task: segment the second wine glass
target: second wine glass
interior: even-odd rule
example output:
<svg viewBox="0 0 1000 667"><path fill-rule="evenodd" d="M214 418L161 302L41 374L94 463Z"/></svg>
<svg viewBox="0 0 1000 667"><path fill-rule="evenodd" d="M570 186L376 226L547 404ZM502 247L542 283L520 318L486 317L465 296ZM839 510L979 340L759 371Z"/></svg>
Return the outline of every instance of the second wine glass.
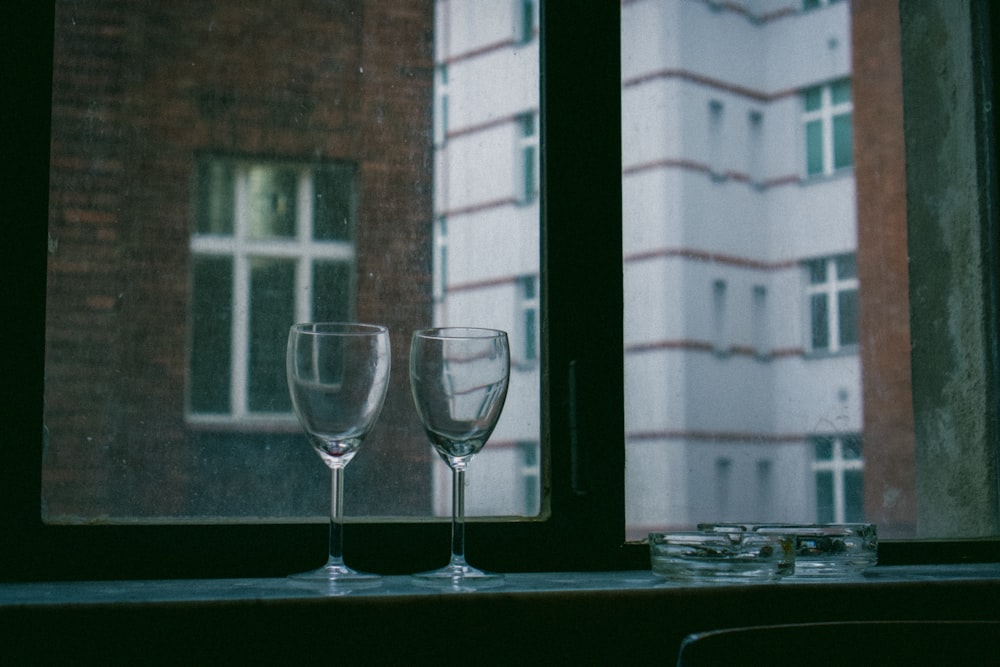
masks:
<svg viewBox="0 0 1000 667"><path fill-rule="evenodd" d="M503 407L508 389L510 363L508 338L505 332L491 329L451 327L420 330L412 335L409 366L411 389L416 408L431 443L453 472L451 560L444 568L416 575L419 581L436 582L457 588L502 584L502 575L484 572L469 565L465 557L465 474L470 461L483 447L494 430Z"/></svg>

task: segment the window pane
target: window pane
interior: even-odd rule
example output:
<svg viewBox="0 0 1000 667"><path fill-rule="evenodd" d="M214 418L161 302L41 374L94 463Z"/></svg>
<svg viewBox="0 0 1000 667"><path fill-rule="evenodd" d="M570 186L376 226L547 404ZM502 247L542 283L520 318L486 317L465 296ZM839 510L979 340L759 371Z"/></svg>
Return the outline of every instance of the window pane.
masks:
<svg viewBox="0 0 1000 667"><path fill-rule="evenodd" d="M824 159L822 121L810 121L806 125L807 174L811 175L824 173Z"/></svg>
<svg viewBox="0 0 1000 667"><path fill-rule="evenodd" d="M298 175L294 170L263 166L254 166L249 171L246 178L247 198L246 196L248 233L251 238L286 237L293 236L295 231Z"/></svg>
<svg viewBox="0 0 1000 667"><path fill-rule="evenodd" d="M821 284L827 281L827 262L824 258L820 260L812 260L807 263L809 276L809 280L810 284Z"/></svg>
<svg viewBox="0 0 1000 667"><path fill-rule="evenodd" d="M854 345L858 344L858 294L856 290L841 291L838 295L839 323L839 340L841 346Z"/></svg>
<svg viewBox="0 0 1000 667"><path fill-rule="evenodd" d="M249 383L248 404L250 410L256 412L288 412L292 407L285 377L284 359L289 323L294 321L294 305L295 263L291 261L256 259L251 262L248 379Z"/></svg>
<svg viewBox="0 0 1000 667"><path fill-rule="evenodd" d="M354 168L346 166L318 168L314 173L313 205L314 209L313 232L314 239L325 241L348 241L353 238L355 219L355 183Z"/></svg>
<svg viewBox="0 0 1000 667"><path fill-rule="evenodd" d="M522 320L517 276L539 275L539 102L537 2L377 2L360 14L351 3L305 0L292 11L277 11L264 0L162 2L154 13L137 4L95 0L85 8L60 0L56 5L50 231L65 255L84 229L94 235L78 252L99 248L108 261L67 263L79 272L58 270L49 285L84 284L94 292L48 291L48 312L68 324L86 321L92 334L79 350L56 346L45 362L89 381L83 393L103 398L96 408L63 382L46 385L46 415L51 438L43 491L48 520L221 520L251 516L232 497L254 497L253 519L295 516L325 504L324 466L311 450L291 411L284 374L284 349L290 324L305 319L349 319L382 324L390 328L394 372L381 417L345 476L345 504L351 518L449 515L450 481L415 416L406 373L409 337L416 328L451 324L502 328L514 336L540 319L539 305ZM501 423L469 469L468 514L516 515L539 512L545 471L524 462L522 443L542 463L539 363L516 368ZM84 458L95 463L67 473L51 471L56 462ZM310 492L316 502L259 489L298 489L313 482ZM245 457L231 455L235 443L245 443ZM525 352L540 354L536 339L530 339ZM530 201L519 200L530 182Z"/></svg>
<svg viewBox="0 0 1000 667"><path fill-rule="evenodd" d="M816 502L817 510L816 521L822 523L830 523L835 521L834 483L832 472L818 472L816 475Z"/></svg>
<svg viewBox="0 0 1000 667"><path fill-rule="evenodd" d="M849 470L844 472L844 490L845 500L844 521L849 522L861 522L865 521L864 503L864 485L863 474L861 471Z"/></svg>
<svg viewBox="0 0 1000 667"><path fill-rule="evenodd" d="M831 96L833 104L841 104L850 102L851 98L850 85L850 79L845 79L831 84Z"/></svg>
<svg viewBox="0 0 1000 667"><path fill-rule="evenodd" d="M811 345L814 350L824 350L829 348L830 344L829 338L830 328L828 310L828 300L826 294L813 295L810 299L811 327Z"/></svg>
<svg viewBox="0 0 1000 667"><path fill-rule="evenodd" d="M192 267L192 292L195 296L191 311L191 334L190 359L191 371L189 405L192 412L224 413L230 410L230 376L232 321L232 263L229 258L195 258Z"/></svg>
<svg viewBox="0 0 1000 667"><path fill-rule="evenodd" d="M832 459L833 455L833 440L829 438L823 438L821 437L814 440L815 460L820 461L827 461Z"/></svg>
<svg viewBox="0 0 1000 667"><path fill-rule="evenodd" d="M851 254L852 255L843 255L836 258L836 274L838 279L842 279L857 278L857 268L855 255Z"/></svg>
<svg viewBox="0 0 1000 667"><path fill-rule="evenodd" d="M804 109L807 111L814 111L820 108L822 101L822 87L814 87L803 92Z"/></svg>
<svg viewBox="0 0 1000 667"><path fill-rule="evenodd" d="M834 144L833 148L834 168L837 169L849 166L853 163L852 144L852 122L850 114L843 114L833 117L833 130Z"/></svg>
<svg viewBox="0 0 1000 667"><path fill-rule="evenodd" d="M897 320L888 325L882 311L908 312L905 257L890 256L870 239L905 238L904 202L893 200L891 217L884 202L905 176L904 156L889 149L902 145L901 99L882 101L900 88L890 39L899 17L845 3L820 3L822 11L785 13L779 18L744 3L743 10L684 2L622 2L622 162L625 340L626 534L636 540L651 531L719 520L721 491L712 481L719 460L727 460L731 514L797 522L843 520L857 509L889 536L912 535L916 490L905 481L912 478L911 425L898 408L912 401L906 381L885 389L893 400L876 397L871 387L883 379L885 364L863 369L859 339L880 341L876 359L909 354ZM872 156L888 160L877 174L856 175L851 147L863 119ZM855 444L871 429L880 447L876 474ZM879 57L852 58L852 40L871 40L860 47ZM900 501L891 507L880 502L889 487ZM755 488L762 476L774 487L769 494ZM855 197L862 190L870 197L863 208ZM725 150L718 150L715 136L725 136ZM867 297L871 315L859 312Z"/></svg>
<svg viewBox="0 0 1000 667"><path fill-rule="evenodd" d="M198 165L197 183L198 199L197 232L204 234L233 234L233 222L235 182L232 164L214 160L201 160Z"/></svg>
<svg viewBox="0 0 1000 667"><path fill-rule="evenodd" d="M861 439L854 437L844 437L842 445L843 447L843 455L845 459L853 460L857 460L861 458Z"/></svg>

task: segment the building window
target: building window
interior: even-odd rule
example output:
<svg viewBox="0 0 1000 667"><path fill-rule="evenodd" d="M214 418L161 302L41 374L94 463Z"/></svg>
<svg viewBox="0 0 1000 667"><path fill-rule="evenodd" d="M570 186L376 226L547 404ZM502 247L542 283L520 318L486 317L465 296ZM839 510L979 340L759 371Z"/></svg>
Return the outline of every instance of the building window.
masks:
<svg viewBox="0 0 1000 667"><path fill-rule="evenodd" d="M836 352L856 346L858 341L858 282L855 257L852 253L831 258L821 258L806 262L805 268L807 277L806 294L808 318L808 349L813 352Z"/></svg>
<svg viewBox="0 0 1000 667"><path fill-rule="evenodd" d="M830 84L813 87L805 90L802 94L806 157L806 172L808 176L826 175L853 165L852 148L852 105L849 79L843 79Z"/></svg>
<svg viewBox="0 0 1000 667"><path fill-rule="evenodd" d="M759 186L764 179L763 163L762 158L764 154L763 141L763 113L755 110L748 113L748 148L746 159L747 176L752 184Z"/></svg>
<svg viewBox="0 0 1000 667"><path fill-rule="evenodd" d="M539 352L539 313L540 305L537 275L519 277L518 282L518 291L517 300L518 306L517 321L519 325L520 339L520 361L525 364L532 364L538 362Z"/></svg>
<svg viewBox="0 0 1000 667"><path fill-rule="evenodd" d="M722 158L723 154L724 138L723 134L724 106L722 102L717 100L710 100L709 105L708 144L708 158L709 168L713 178L720 180L725 177L726 171Z"/></svg>
<svg viewBox="0 0 1000 667"><path fill-rule="evenodd" d="M354 310L353 281L355 205L355 168L345 165L312 166L212 158L201 160L197 167L195 229L191 239L191 291L188 413L191 418L206 416L231 420L289 413L291 407L284 375L284 350L288 327L297 320L349 320Z"/></svg>
<svg viewBox="0 0 1000 667"><path fill-rule="evenodd" d="M759 358L763 359L768 357L770 353L767 325L767 288L761 285L757 285L752 288L752 332L755 355Z"/></svg>
<svg viewBox="0 0 1000 667"><path fill-rule="evenodd" d="M518 155L517 165L520 173L517 181L519 190L519 200L523 203L533 202L536 198L538 193L539 160L538 139L536 117L534 113L526 113L518 116L519 136L517 145Z"/></svg>
<svg viewBox="0 0 1000 667"><path fill-rule="evenodd" d="M803 0L802 6L804 11L808 11L817 9L834 4L841 0Z"/></svg>
<svg viewBox="0 0 1000 667"><path fill-rule="evenodd" d="M863 469L864 465L861 453L861 440L858 435L848 436L821 436L813 438L815 456L812 466L816 483L817 521L821 523L830 523L859 522L864 520Z"/></svg>
<svg viewBox="0 0 1000 667"><path fill-rule="evenodd" d="M727 304L726 305L727 284L725 280L718 279L712 282L712 324L713 346L716 354L726 354L729 350L726 316Z"/></svg>
<svg viewBox="0 0 1000 667"><path fill-rule="evenodd" d="M530 42L534 38L536 23L536 4L535 0L514 0L518 2L518 10L519 25L516 31L519 42L523 44Z"/></svg>
<svg viewBox="0 0 1000 667"><path fill-rule="evenodd" d="M435 144L440 146L445 144L447 140L448 122L448 65L442 64L436 68L435 96L434 131L434 140Z"/></svg>

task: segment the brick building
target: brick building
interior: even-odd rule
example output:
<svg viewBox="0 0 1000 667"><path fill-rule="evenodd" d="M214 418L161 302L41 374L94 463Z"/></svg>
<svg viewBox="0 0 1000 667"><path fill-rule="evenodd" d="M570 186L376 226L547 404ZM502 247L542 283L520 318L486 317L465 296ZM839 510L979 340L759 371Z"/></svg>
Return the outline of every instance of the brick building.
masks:
<svg viewBox="0 0 1000 667"><path fill-rule="evenodd" d="M317 1L149 2L56 2L47 291L45 414L48 441L43 476L45 511L51 521L130 516L323 516L327 473L292 418L284 385L284 337L292 321L346 317L389 325L393 348L392 384L380 422L347 474L347 513L425 513L430 510L429 451L411 407L406 373L410 330L430 322L430 261L410 249L429 246L431 207L432 6L425 2Z"/></svg>

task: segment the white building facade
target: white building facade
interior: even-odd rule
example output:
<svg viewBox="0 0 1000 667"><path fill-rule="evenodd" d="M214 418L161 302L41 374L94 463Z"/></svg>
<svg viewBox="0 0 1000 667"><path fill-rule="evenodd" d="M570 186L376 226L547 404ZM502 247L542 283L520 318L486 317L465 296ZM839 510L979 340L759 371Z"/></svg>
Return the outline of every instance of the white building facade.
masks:
<svg viewBox="0 0 1000 667"><path fill-rule="evenodd" d="M861 374L857 352L856 222L851 127L849 3L782 0L715 3L707 0L626 0L622 2L622 151L627 523L632 537L656 528L689 526L702 521L842 521L862 518ZM528 0L437 0L435 315L438 324L480 324L510 331L514 366L506 414L489 445L470 467L469 513L532 514L538 509L538 154L537 6ZM438 511L448 512L449 478L440 472Z"/></svg>

